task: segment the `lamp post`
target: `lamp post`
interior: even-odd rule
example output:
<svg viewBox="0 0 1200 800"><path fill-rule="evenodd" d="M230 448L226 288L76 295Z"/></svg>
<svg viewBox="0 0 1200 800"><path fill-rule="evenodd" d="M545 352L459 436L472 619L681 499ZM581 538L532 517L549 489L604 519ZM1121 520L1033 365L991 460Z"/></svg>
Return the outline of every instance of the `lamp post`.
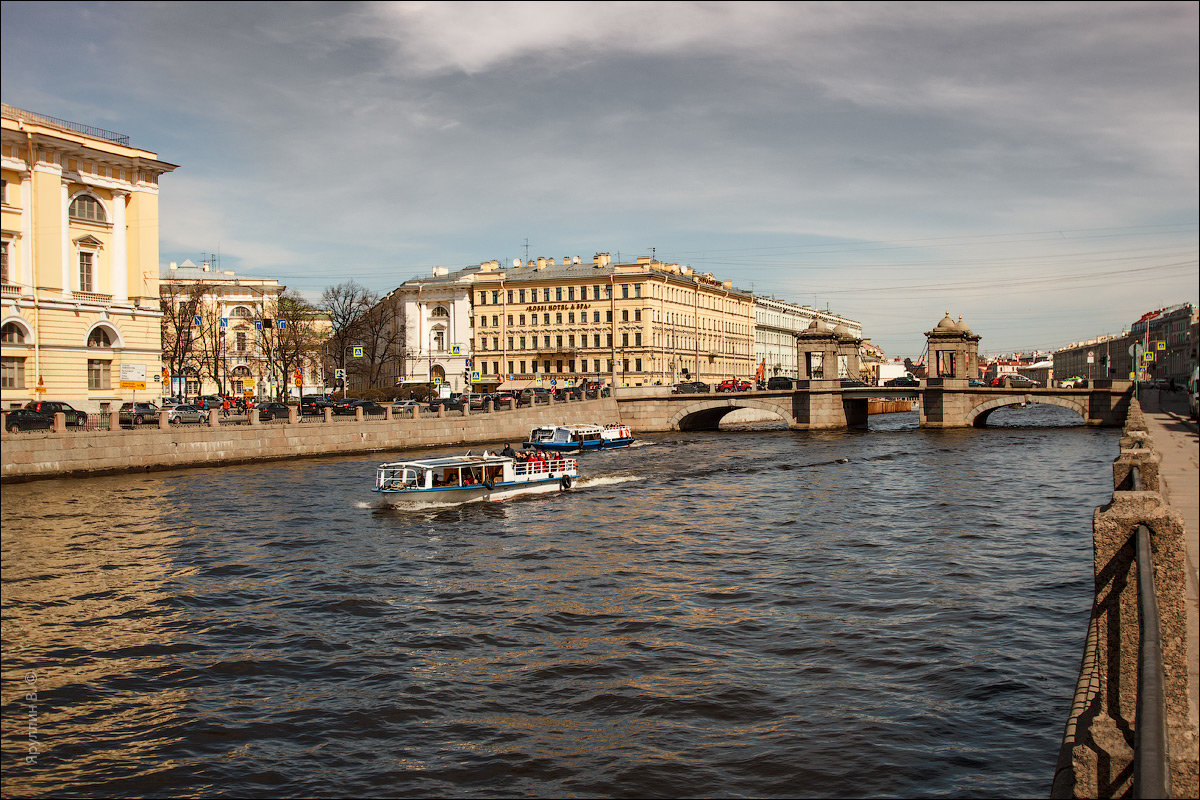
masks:
<svg viewBox="0 0 1200 800"><path fill-rule="evenodd" d="M361 347L361 345L355 344L351 344L343 347L341 355L342 357L342 378L343 384L342 388L343 400L346 400L346 391L348 387L348 375L346 367L346 351L351 350L356 347Z"/></svg>

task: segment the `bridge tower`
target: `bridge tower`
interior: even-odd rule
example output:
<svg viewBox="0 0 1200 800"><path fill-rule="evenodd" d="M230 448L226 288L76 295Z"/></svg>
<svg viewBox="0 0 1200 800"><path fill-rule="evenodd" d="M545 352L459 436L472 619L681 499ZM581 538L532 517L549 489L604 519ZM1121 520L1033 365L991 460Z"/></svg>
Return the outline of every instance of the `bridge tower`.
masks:
<svg viewBox="0 0 1200 800"><path fill-rule="evenodd" d="M841 325L832 330L815 317L807 329L797 335L798 373L797 393L793 401L794 429L822 429L852 427L867 427L867 401L863 399L844 400L841 395L841 378L858 379L860 375L859 348L860 342Z"/></svg>
<svg viewBox="0 0 1200 800"><path fill-rule="evenodd" d="M926 332L928 347L928 378L959 380L978 379L980 375L978 363L978 346L981 336L972 333L960 316L958 322L952 321L947 310L945 316L933 330Z"/></svg>

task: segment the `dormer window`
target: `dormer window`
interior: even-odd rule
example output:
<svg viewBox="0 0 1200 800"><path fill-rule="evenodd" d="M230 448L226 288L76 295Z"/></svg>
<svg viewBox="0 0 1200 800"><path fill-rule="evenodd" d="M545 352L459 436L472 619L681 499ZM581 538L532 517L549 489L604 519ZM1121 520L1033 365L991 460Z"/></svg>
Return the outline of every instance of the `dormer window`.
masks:
<svg viewBox="0 0 1200 800"><path fill-rule="evenodd" d="M80 195L70 204L69 215L75 219L102 223L107 222L103 207L97 199L89 195Z"/></svg>

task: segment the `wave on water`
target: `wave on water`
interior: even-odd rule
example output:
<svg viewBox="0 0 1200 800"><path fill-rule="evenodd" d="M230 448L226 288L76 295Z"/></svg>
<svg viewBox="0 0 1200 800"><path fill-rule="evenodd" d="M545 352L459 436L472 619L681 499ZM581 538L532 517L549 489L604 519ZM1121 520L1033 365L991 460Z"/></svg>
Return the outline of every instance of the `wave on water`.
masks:
<svg viewBox="0 0 1200 800"><path fill-rule="evenodd" d="M643 481L644 477L635 475L625 475L621 476L611 476L584 478L577 479L576 488L593 488L605 486L617 485L625 483Z"/></svg>

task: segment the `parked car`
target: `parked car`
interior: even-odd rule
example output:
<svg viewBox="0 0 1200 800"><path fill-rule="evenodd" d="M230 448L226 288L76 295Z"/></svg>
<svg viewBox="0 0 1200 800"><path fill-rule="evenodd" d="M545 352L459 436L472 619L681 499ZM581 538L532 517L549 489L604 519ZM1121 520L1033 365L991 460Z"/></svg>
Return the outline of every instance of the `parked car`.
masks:
<svg viewBox="0 0 1200 800"><path fill-rule="evenodd" d="M1028 377L1021 375L1010 374L1002 377L1002 385L1011 388L1033 388L1040 387L1040 382Z"/></svg>
<svg viewBox="0 0 1200 800"><path fill-rule="evenodd" d="M75 409L67 403L59 401L33 401L26 404L25 408L40 414L46 415L52 420L55 413L64 413L68 425L82 426L86 425L88 416L86 412Z"/></svg>
<svg viewBox="0 0 1200 800"><path fill-rule="evenodd" d="M551 393L549 389L544 387L532 387L521 390L518 396L518 406L530 406L538 404L549 404L551 397Z"/></svg>
<svg viewBox="0 0 1200 800"><path fill-rule="evenodd" d="M356 413L356 409L361 408L364 416L382 416L386 413L384 408L378 402L367 400L354 400L348 405L346 413L353 415ZM334 413L338 413L336 409Z"/></svg>
<svg viewBox="0 0 1200 800"><path fill-rule="evenodd" d="M411 408L420 407L420 403L413 399L406 399L404 400L397 400L392 403L391 406L393 413L400 412L406 412L411 413Z"/></svg>
<svg viewBox="0 0 1200 800"><path fill-rule="evenodd" d="M793 379L787 377L778 376L767 379L766 388L769 390L790 390L794 388L794 383Z"/></svg>
<svg viewBox="0 0 1200 800"><path fill-rule="evenodd" d="M159 409L155 404L147 402L126 402L121 405L119 411L119 421L121 425L139 425L156 422L158 417Z"/></svg>
<svg viewBox="0 0 1200 800"><path fill-rule="evenodd" d="M167 409L167 417L169 422L173 424L198 423L206 422L208 416L208 411L202 410L197 406L189 404L180 404Z"/></svg>
<svg viewBox="0 0 1200 800"><path fill-rule="evenodd" d="M223 405L223 401L222 397L216 395L200 396L195 405L202 410L208 410L214 408L221 409Z"/></svg>
<svg viewBox="0 0 1200 800"><path fill-rule="evenodd" d="M453 395L447 398L435 398L429 402L428 409L431 411L436 412L440 406L444 406L446 411L462 411L463 407L462 395Z"/></svg>
<svg viewBox="0 0 1200 800"><path fill-rule="evenodd" d="M27 408L18 408L5 412L4 418L4 427L8 432L34 430L51 430L53 426L53 418Z"/></svg>
<svg viewBox="0 0 1200 800"><path fill-rule="evenodd" d="M277 402L260 403L257 407L260 421L268 422L277 419L288 419L290 410L289 406L285 404Z"/></svg>
<svg viewBox="0 0 1200 800"><path fill-rule="evenodd" d="M839 382L843 388L865 387L867 384L860 380L848 378L844 378Z"/></svg>
<svg viewBox="0 0 1200 800"><path fill-rule="evenodd" d="M748 391L753 387L749 381L737 379L730 379L721 382L717 387L716 392L735 392Z"/></svg>
<svg viewBox="0 0 1200 800"><path fill-rule="evenodd" d="M984 387L987 385L982 380L971 378L973 379L968 379L968 387Z"/></svg>
<svg viewBox="0 0 1200 800"><path fill-rule="evenodd" d="M553 395L556 400L568 400L566 399L578 400L583 399L585 393L582 386L575 386L573 387L560 387L553 390Z"/></svg>
<svg viewBox="0 0 1200 800"><path fill-rule="evenodd" d="M342 398L334 400L328 402L328 406L331 408L334 415L353 415L353 404L361 401L357 398Z"/></svg>
<svg viewBox="0 0 1200 800"><path fill-rule="evenodd" d="M300 404L300 413L303 415L323 415L325 407L332 407L333 401L324 396L318 395L313 396L309 395L302 398Z"/></svg>
<svg viewBox="0 0 1200 800"><path fill-rule="evenodd" d="M517 403L517 398L511 391L499 391L488 395L487 398L491 401L493 410L506 409L511 409L515 407Z"/></svg>
<svg viewBox="0 0 1200 800"><path fill-rule="evenodd" d="M675 384L672 390L672 394L695 393L708 393L711 388L708 384L697 381L692 381L688 382L682 382Z"/></svg>
<svg viewBox="0 0 1200 800"><path fill-rule="evenodd" d="M920 386L920 380L914 377L908 376L899 376L885 381L883 385L886 387L904 387L915 388Z"/></svg>

